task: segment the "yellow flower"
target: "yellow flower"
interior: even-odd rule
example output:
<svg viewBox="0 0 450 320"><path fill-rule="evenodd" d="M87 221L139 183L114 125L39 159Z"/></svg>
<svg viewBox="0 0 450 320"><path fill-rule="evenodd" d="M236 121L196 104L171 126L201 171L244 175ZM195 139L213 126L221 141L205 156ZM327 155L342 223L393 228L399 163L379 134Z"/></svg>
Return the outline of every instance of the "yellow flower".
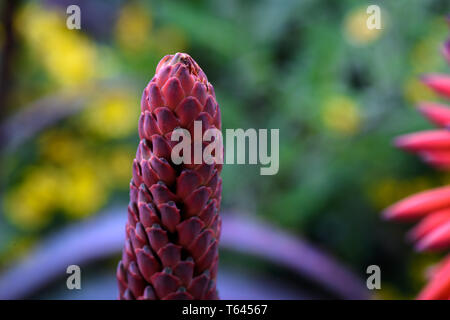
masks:
<svg viewBox="0 0 450 320"><path fill-rule="evenodd" d="M126 4L121 11L116 25L115 34L116 40L121 48L126 51L137 52L147 49L150 43L150 34L152 26L152 18L146 8L133 3L134 4Z"/></svg>
<svg viewBox="0 0 450 320"><path fill-rule="evenodd" d="M59 187L60 176L57 170L52 167L35 167L26 171L26 177L24 181L6 194L4 203L6 215L12 223L25 229L39 229L47 225L51 218L54 210L56 209L59 197L60 185Z"/></svg>
<svg viewBox="0 0 450 320"><path fill-rule="evenodd" d="M108 175L111 180L112 184L119 189L128 189L130 180L132 175L132 163L134 154L131 148L126 147L122 147L115 150L108 155L108 159L104 162L107 164Z"/></svg>
<svg viewBox="0 0 450 320"><path fill-rule="evenodd" d="M83 112L82 119L85 123L87 128L93 132L107 138L118 138L127 136L135 130L138 121L139 111L139 101L128 92L120 91L108 92L94 99Z"/></svg>
<svg viewBox="0 0 450 320"><path fill-rule="evenodd" d="M30 249L33 245L36 239L32 236L18 236L14 237L11 241L7 242L4 248L0 254L0 269L8 266L18 259L24 256Z"/></svg>
<svg viewBox="0 0 450 320"><path fill-rule="evenodd" d="M404 85L403 94L404 92L405 99L409 102L413 104L424 101L428 100L432 100L432 99L437 96L416 77L415 76L408 79Z"/></svg>
<svg viewBox="0 0 450 320"><path fill-rule="evenodd" d="M82 218L91 215L101 208L105 201L106 197L105 188L101 182L96 171L96 167L88 161L80 161L67 168L63 177L60 182L60 203L61 207L68 216L72 218Z"/></svg>
<svg viewBox="0 0 450 320"><path fill-rule="evenodd" d="M367 26L367 21L370 16L366 11L367 7L363 7L352 11L346 16L344 23L344 33L349 41L354 44L359 45L365 45L370 43L378 39L381 34L383 29L369 29ZM381 17L382 28L384 28L384 24L385 16L382 12Z"/></svg>
<svg viewBox="0 0 450 320"><path fill-rule="evenodd" d="M356 133L360 127L361 119L359 108L354 100L346 96L332 96L325 101L322 110L322 121L327 128L338 133L345 135L350 135Z"/></svg>
<svg viewBox="0 0 450 320"><path fill-rule="evenodd" d="M442 60L441 56L438 54L437 50L441 45L441 38L433 37L427 37L416 44L412 50L411 55L411 64L414 74L420 74L435 69L439 64Z"/></svg>
<svg viewBox="0 0 450 320"><path fill-rule="evenodd" d="M57 129L53 129L44 133L39 139L39 144L41 153L43 157L55 163L60 164L64 164L84 157L85 149L81 142L68 132L64 130Z"/></svg>
<svg viewBox="0 0 450 320"><path fill-rule="evenodd" d="M72 86L82 84L92 79L96 74L97 59L95 46L84 36L78 30L69 30L66 26L66 17L56 11L47 8L43 8L34 3L30 3L22 8L19 12L15 22L15 27L24 38L27 44L29 45L34 57L37 57L51 77L58 83L63 86Z"/></svg>
<svg viewBox="0 0 450 320"><path fill-rule="evenodd" d="M416 178L405 180L397 180L393 178L385 178L375 183L368 188L368 195L372 202L379 211L386 208L392 204L410 195L433 187L431 181L425 177L416 177Z"/></svg>

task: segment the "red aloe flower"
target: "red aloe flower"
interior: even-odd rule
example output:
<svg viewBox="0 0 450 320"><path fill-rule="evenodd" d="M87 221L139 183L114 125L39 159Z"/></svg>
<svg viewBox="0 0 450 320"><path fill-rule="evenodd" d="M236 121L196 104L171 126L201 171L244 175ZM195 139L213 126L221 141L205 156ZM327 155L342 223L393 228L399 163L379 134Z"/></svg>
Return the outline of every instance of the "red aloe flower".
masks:
<svg viewBox="0 0 450 320"><path fill-rule="evenodd" d="M133 166L133 177L130 184L130 202L128 208L128 221L126 225L126 238L122 258L118 265L117 276L120 294L120 299L217 299L216 280L218 261L218 240L221 228L221 219L218 213L220 208L222 182L220 175L222 165L218 163L182 164L176 165L172 162L171 153L173 146L179 142L171 142L171 135L176 128L184 128L192 133L194 121L201 121L203 130L214 128L221 129L220 110L215 98L214 90L203 71L189 55L182 53L165 56L158 64L155 75L144 90L141 102L141 113L139 121L139 132L140 140Z"/></svg>
<svg viewBox="0 0 450 320"><path fill-rule="evenodd" d="M392 205L384 211L384 217L391 219L422 219L418 225L409 233L409 238L416 242L415 248L420 251L431 250L442 250L450 248L450 185L415 194ZM440 170L450 170L450 106L434 103L424 103L419 106L419 110L429 121L441 128L404 135L394 140L396 146L410 152L417 153L424 161ZM429 282L419 295L417 299L450 299L450 254L431 272ZM431 74L423 77L423 82L434 91L450 99L450 76L439 74ZM450 40L443 46L442 51L446 59L450 62Z"/></svg>

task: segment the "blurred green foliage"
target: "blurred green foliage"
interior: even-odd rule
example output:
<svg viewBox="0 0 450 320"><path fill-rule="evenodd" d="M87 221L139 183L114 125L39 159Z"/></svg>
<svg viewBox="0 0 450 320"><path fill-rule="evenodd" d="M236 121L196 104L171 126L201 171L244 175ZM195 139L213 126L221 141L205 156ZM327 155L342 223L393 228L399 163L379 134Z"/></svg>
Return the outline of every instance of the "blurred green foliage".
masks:
<svg viewBox="0 0 450 320"><path fill-rule="evenodd" d="M2 156L3 214L0 219L0 265L7 265L45 234L74 220L90 216L113 201L126 202L132 160L137 143L137 121L140 95L161 56L179 51L188 52L203 67L215 89L222 110L223 128L280 128L280 172L274 176L259 176L259 167L246 165L224 165L223 208L255 215L294 233L305 237L350 265L355 272L364 275L367 264L379 264L383 272L383 289L381 295L385 297L411 297L422 284L424 268L436 257L415 255L403 239L404 227L382 222L378 213L389 204L411 193L448 182L450 177L427 168L413 157L393 149L390 142L395 135L429 127L413 108L419 100L438 99L416 79L421 73L445 71L447 67L439 55L439 47L448 34L444 16L450 10L450 2L442 0L359 1L268 0L258 1L229 0L197 1L91 1L86 10L87 1L79 1L82 11L82 31L70 31L65 28L65 1L23 1L14 14L14 53L9 62L14 69L9 76L10 86L4 107L9 116L21 112L38 99L62 93L83 99L84 109L78 114L47 128L17 149ZM369 4L379 4L382 9L382 29L370 31L365 28L366 9ZM0 43L6 49L5 27L0 29ZM61 99L60 108L73 102L69 99Z"/></svg>

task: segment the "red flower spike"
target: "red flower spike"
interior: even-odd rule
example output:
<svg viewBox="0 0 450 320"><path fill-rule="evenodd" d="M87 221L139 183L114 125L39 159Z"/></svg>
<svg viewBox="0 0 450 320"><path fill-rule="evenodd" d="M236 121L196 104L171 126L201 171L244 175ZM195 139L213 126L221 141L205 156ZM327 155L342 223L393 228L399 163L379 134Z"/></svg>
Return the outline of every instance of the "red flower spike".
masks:
<svg viewBox="0 0 450 320"><path fill-rule="evenodd" d="M398 202L385 210L384 215L387 218L399 219L406 218L423 218L421 222L409 233L408 237L416 242L415 248L420 251L429 250L441 250L450 248L450 185L416 194ZM395 145L408 151L415 152L427 163L441 170L450 170L450 110L448 106L436 103L423 103L418 109L426 118L439 127L444 129L419 132L398 137L395 141ZM419 295L417 299L441 299L446 300L450 299L450 254L438 267L434 268L429 282ZM450 98L450 77L445 75L433 74L423 77L423 82L436 92ZM442 51L446 59L450 62L450 42L446 41Z"/></svg>
<svg viewBox="0 0 450 320"><path fill-rule="evenodd" d="M166 56L158 64L155 75L143 92L141 103L141 113L138 125L140 141L133 164L132 180L130 184L130 202L128 206L128 220L126 226L126 239L121 261L117 270L117 276L120 299L152 300L157 299L218 299L216 284L218 260L218 235L220 231L221 219L218 213L220 205L221 191L221 164L187 164L175 165L171 159L171 152L175 143L170 138L174 130L179 127L192 131L195 119L202 122L202 132L209 128L221 128L219 107L216 101L213 87L208 81L206 75L188 54L178 53Z"/></svg>

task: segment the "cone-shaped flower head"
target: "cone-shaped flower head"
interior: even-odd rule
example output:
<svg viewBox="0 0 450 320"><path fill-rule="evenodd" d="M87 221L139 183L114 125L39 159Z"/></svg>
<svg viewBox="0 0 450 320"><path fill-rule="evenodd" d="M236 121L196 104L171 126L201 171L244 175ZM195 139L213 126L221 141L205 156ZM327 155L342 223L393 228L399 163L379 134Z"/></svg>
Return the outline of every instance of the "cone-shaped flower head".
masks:
<svg viewBox="0 0 450 320"><path fill-rule="evenodd" d="M220 110L216 100L214 90L203 71L189 55L182 53L177 54L165 56L158 64L155 75L144 90L141 102L141 113L139 121L139 131L140 141L133 164L133 177L130 184L130 201L128 207L128 220L126 226L126 238L122 258L118 265L117 276L120 294L120 299L217 299L216 280L218 261L218 240L220 235L221 221L219 214L222 184L220 176L222 165L218 163L176 164L172 161L171 153L178 140L172 141L171 136L175 129L182 128L193 134L194 121L201 121L203 130L215 128L221 130Z"/></svg>
<svg viewBox="0 0 450 320"><path fill-rule="evenodd" d="M384 211L384 216L389 219L423 219L409 234L409 238L416 242L415 248L420 251L429 250L444 250L450 248L450 185L422 192L408 197L392 205ZM427 163L441 170L450 170L450 107L436 103L422 103L418 109L423 115L440 129L430 130L404 135L396 138L394 144L398 147L410 152L416 153ZM450 255L448 255L441 264L434 269L430 276L430 281L420 294L417 299L450 299ZM439 74L432 74L423 77L423 82L433 90L445 97L450 98L450 76ZM448 40L443 47L442 51L446 59L450 62L450 44Z"/></svg>

